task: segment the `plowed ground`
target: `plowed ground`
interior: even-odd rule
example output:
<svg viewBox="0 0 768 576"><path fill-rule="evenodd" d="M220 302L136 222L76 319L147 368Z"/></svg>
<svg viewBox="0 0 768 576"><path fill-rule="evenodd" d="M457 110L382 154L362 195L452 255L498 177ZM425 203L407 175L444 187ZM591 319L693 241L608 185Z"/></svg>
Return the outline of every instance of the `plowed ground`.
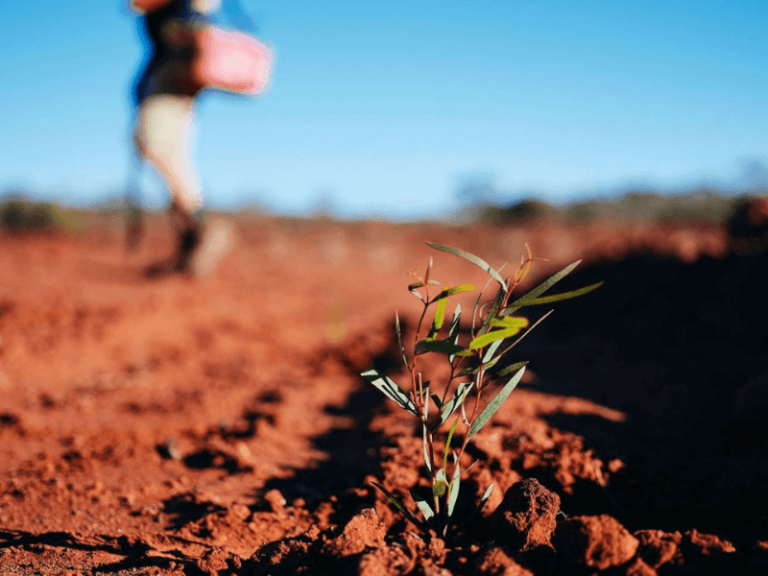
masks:
<svg viewBox="0 0 768 576"><path fill-rule="evenodd" d="M142 266L172 250L166 221L153 219L141 251L126 256L119 219L95 215L79 234L0 235L0 575L401 574L636 574L763 573L768 570L768 459L765 452L768 379L765 253L732 254L720 228L600 222L577 227L543 223L515 228L284 220L230 215L239 232L239 244L212 279L199 283L183 277L149 281L140 274ZM528 376L491 423L482 430L466 459L479 461L463 481L458 517L465 517L491 482L496 487L484 511L447 540L423 535L403 519L369 483L376 479L413 506L408 491L423 490L420 432L412 420L358 375L372 366L401 379L393 327L395 309L412 330L421 308L405 287L433 255L434 277L446 283L484 283L483 271L455 257L428 249L426 240L459 246L495 264L518 262L526 241L537 257L532 282L576 259L585 260L564 286L573 287L604 279L601 290L563 305L514 351L514 360L530 359ZM455 297L469 310L473 297Z"/></svg>

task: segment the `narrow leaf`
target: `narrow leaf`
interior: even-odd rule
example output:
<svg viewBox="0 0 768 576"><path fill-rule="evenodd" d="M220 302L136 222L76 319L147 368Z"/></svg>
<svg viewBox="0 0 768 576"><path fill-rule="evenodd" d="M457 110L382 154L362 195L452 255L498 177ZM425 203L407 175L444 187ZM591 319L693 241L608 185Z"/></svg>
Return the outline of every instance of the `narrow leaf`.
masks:
<svg viewBox="0 0 768 576"><path fill-rule="evenodd" d="M492 482L489 486L481 499L480 503L478 505L468 517L462 522L461 526L465 525L477 515L482 512L494 488L494 484Z"/></svg>
<svg viewBox="0 0 768 576"><path fill-rule="evenodd" d="M457 344L459 335L460 322L461 314L461 308L460 304L457 304L453 317L451 326L446 341L452 344ZM454 359L455 355L449 355L449 363L453 364Z"/></svg>
<svg viewBox="0 0 768 576"><path fill-rule="evenodd" d="M524 367L528 364L528 361L521 361L510 365L495 373L490 376L490 380L495 380L506 376Z"/></svg>
<svg viewBox="0 0 768 576"><path fill-rule="evenodd" d="M376 369L372 369L361 374L363 377L381 391L386 396L392 400L405 410L417 416L419 415L417 410L414 404L405 392L391 379L381 374Z"/></svg>
<svg viewBox="0 0 768 576"><path fill-rule="evenodd" d="M489 367L490 362L493 358L496 352L503 342L503 339L498 339L492 343L485 352L483 359L483 368L486 369Z"/></svg>
<svg viewBox="0 0 768 576"><path fill-rule="evenodd" d="M526 367L523 367L518 370L494 398L484 409L472 424L468 433L468 438L471 438L480 431L500 407L517 385L522 377Z"/></svg>
<svg viewBox="0 0 768 576"><path fill-rule="evenodd" d="M414 501L424 517L425 521L429 522L434 515L434 513L428 502L424 501L426 500L418 499L412 495Z"/></svg>
<svg viewBox="0 0 768 576"><path fill-rule="evenodd" d="M433 464L429 455L428 446L428 433L427 426L423 424L423 454L425 465L430 476L432 475Z"/></svg>
<svg viewBox="0 0 768 576"><path fill-rule="evenodd" d="M474 384L472 381L468 383L460 383L457 388L456 392L453 397L444 404L442 408L440 422L441 424L445 422L458 407L463 405L466 399L468 393Z"/></svg>
<svg viewBox="0 0 768 576"><path fill-rule="evenodd" d="M451 288L445 289L432 300L435 301L446 298L453 295L469 291L472 291L476 289L476 286L466 283L468 284L462 284Z"/></svg>
<svg viewBox="0 0 768 576"><path fill-rule="evenodd" d="M450 253L465 259L473 263L478 266L493 277L501 285L506 292L507 288L507 285L499 273L486 262L480 258L460 249L429 242L427 244L434 249Z"/></svg>
<svg viewBox="0 0 768 576"><path fill-rule="evenodd" d="M449 487L449 494L447 506L447 513L450 518L453 514L460 489L460 476L461 472L457 456L454 451L454 472L452 481Z"/></svg>
<svg viewBox="0 0 768 576"><path fill-rule="evenodd" d="M421 340L414 346L414 354L417 355L423 354L429 352L436 352L451 355L459 354L466 351L464 347L442 340L426 340Z"/></svg>
<svg viewBox="0 0 768 576"><path fill-rule="evenodd" d="M469 345L469 350L474 350L481 349L490 344L498 340L509 338L519 333L522 330L519 328L509 328L493 331L479 336L471 341Z"/></svg>
<svg viewBox="0 0 768 576"><path fill-rule="evenodd" d="M484 494L479 505L476 510L477 513L481 513L483 509L491 495L494 487L494 483L491 483Z"/></svg>
<svg viewBox="0 0 768 576"><path fill-rule="evenodd" d="M457 304L453 317L452 322L451 329L450 327L448 337L446 340L455 343L457 339L460 325L461 311L461 305Z"/></svg>
<svg viewBox="0 0 768 576"><path fill-rule="evenodd" d="M445 469L447 465L447 459L451 444L452 438L460 420L458 415L451 427L446 439L443 460L443 469Z"/></svg>
<svg viewBox="0 0 768 576"><path fill-rule="evenodd" d="M475 374L479 371L479 366L468 366L461 370L456 376L459 377L468 375Z"/></svg>
<svg viewBox="0 0 768 576"><path fill-rule="evenodd" d="M423 522L421 521L409 510L388 490L382 485L375 481L371 481L371 484L377 489L383 493L390 503L394 506L412 522L416 525L423 528L425 527Z"/></svg>
<svg viewBox="0 0 768 576"><path fill-rule="evenodd" d="M528 327L529 323L528 319L524 317L510 316L498 318L493 318L490 322L490 327L517 328L523 328Z"/></svg>
<svg viewBox="0 0 768 576"><path fill-rule="evenodd" d="M601 281L582 288L567 292L541 297L526 300L523 305L528 306L554 303L571 299L587 294L602 286L605 282Z"/></svg>
<svg viewBox="0 0 768 576"><path fill-rule="evenodd" d="M527 301L532 300L536 298L548 290L558 282L564 278L569 274L580 264L581 259L567 266L549 278L527 293L512 303L509 307L504 310L504 315L508 315L512 313L523 306L527 305Z"/></svg>
<svg viewBox="0 0 768 576"><path fill-rule="evenodd" d="M480 334L484 334L489 330L491 322L497 317L501 310L501 307L504 301L505 296L505 292L499 289L490 310L484 316L480 331Z"/></svg>
<svg viewBox="0 0 768 576"><path fill-rule="evenodd" d="M396 311L395 318L395 325L399 348L401 352L402 358L406 367L408 367L408 363L407 358L403 344L402 340L402 336L400 323L398 314Z"/></svg>
<svg viewBox="0 0 768 576"><path fill-rule="evenodd" d="M444 322L447 299L440 299L437 304L435 315L433 323L434 328L436 335L442 327Z"/></svg>

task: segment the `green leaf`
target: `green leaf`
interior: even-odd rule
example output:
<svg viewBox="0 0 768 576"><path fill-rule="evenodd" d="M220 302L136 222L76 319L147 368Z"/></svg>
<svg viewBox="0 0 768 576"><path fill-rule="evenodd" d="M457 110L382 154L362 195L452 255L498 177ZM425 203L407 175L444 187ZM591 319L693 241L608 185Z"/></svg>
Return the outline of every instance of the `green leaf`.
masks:
<svg viewBox="0 0 768 576"><path fill-rule="evenodd" d="M509 328L505 329L493 331L479 336L471 341L469 345L469 350L474 350L481 349L490 344L496 341L508 338L517 334L522 330L519 328Z"/></svg>
<svg viewBox="0 0 768 576"><path fill-rule="evenodd" d="M480 335L484 334L489 330L491 322L496 319L500 311L506 295L503 290L499 289L490 310L485 315L480 330Z"/></svg>
<svg viewBox="0 0 768 576"><path fill-rule="evenodd" d="M481 513L485 506L492 493L494 486L493 482L489 486L481 499L480 503L478 505L468 517L462 522L461 526L465 525L473 518L480 513Z"/></svg>
<svg viewBox="0 0 768 576"><path fill-rule="evenodd" d="M447 435L445 447L444 451L443 464L443 468L445 469L447 465L447 460L448 454L450 450L450 446L452 438L460 420L458 415L451 427L448 435Z"/></svg>
<svg viewBox="0 0 768 576"><path fill-rule="evenodd" d="M444 322L447 299L440 299L437 304L435 315L433 323L433 329L436 335L442 327Z"/></svg>
<svg viewBox="0 0 768 576"><path fill-rule="evenodd" d="M515 328L523 328L528 327L529 323L528 319L524 317L510 316L498 318L493 318L490 322L490 327Z"/></svg>
<svg viewBox="0 0 768 576"><path fill-rule="evenodd" d="M419 416L417 409L406 393L391 379L381 374L375 368L361 374L363 377L377 388L386 396L392 400L402 408L414 415Z"/></svg>
<svg viewBox="0 0 768 576"><path fill-rule="evenodd" d="M429 246L437 250L447 252L468 260L478 266L493 277L503 288L506 293L507 285L499 273L486 262L480 258L460 249L434 243L426 242Z"/></svg>
<svg viewBox="0 0 768 576"><path fill-rule="evenodd" d="M411 291L410 293L420 300L422 302L424 302L424 299L422 295L416 291Z"/></svg>
<svg viewBox="0 0 768 576"><path fill-rule="evenodd" d="M390 503L394 506L412 522L423 529L425 528L424 523L421 521L409 510L389 491L382 485L375 481L371 481L371 484L377 489L383 493Z"/></svg>
<svg viewBox="0 0 768 576"><path fill-rule="evenodd" d="M447 490L447 483L443 480L437 480L433 487L433 496L437 499L442 498L446 494Z"/></svg>
<svg viewBox="0 0 768 576"><path fill-rule="evenodd" d="M564 268L518 299L503 311L504 316L510 315L520 308L527 305L528 301L533 300L548 290L558 282L564 278L569 274L580 264L581 260L577 260Z"/></svg>
<svg viewBox="0 0 768 576"><path fill-rule="evenodd" d="M431 477L433 464L430 458L428 448L428 431L425 423L423 426L423 454L425 465L429 474Z"/></svg>
<svg viewBox="0 0 768 576"><path fill-rule="evenodd" d="M425 339L418 342L414 348L414 354L417 355L423 354L429 352L436 352L450 355L455 354L461 355L460 353L467 351L463 347L443 340L429 340Z"/></svg>
<svg viewBox="0 0 768 576"><path fill-rule="evenodd" d="M513 347L517 344L518 340L511 346L504 350L494 357L483 362L482 367L487 372L498 363L499 360ZM457 376L458 377L479 373L479 367L467 367L458 373ZM503 343L503 339L493 343L487 350L484 358L491 356L491 352L495 352L498 347L496 343ZM516 369L523 365L527 365L527 361L523 362L519 362L513 365ZM491 378L498 378L501 372L491 375ZM505 374L509 373L504 368ZM520 338L521 340L527 332Z"/></svg>
<svg viewBox="0 0 768 576"><path fill-rule="evenodd" d="M485 361L481 365L475 366L469 366L461 370L455 377L459 377L477 374L482 366L483 370L486 371L491 368L497 363L504 352L502 352L489 360ZM505 341L501 340L498 340L488 347L484 356L484 359L490 357L498 348L497 342L501 344Z"/></svg>
<svg viewBox="0 0 768 576"><path fill-rule="evenodd" d="M468 366L461 370L456 376L459 377L477 373L480 369L477 367Z"/></svg>
<svg viewBox="0 0 768 576"><path fill-rule="evenodd" d="M476 286L466 283L451 288L445 289L432 300L435 301L442 299L445 299L450 296L461 293L475 290Z"/></svg>
<svg viewBox="0 0 768 576"><path fill-rule="evenodd" d="M446 306L447 300L441 299L437 304L435 316L434 321L434 325L437 332L442 328L444 322Z"/></svg>
<svg viewBox="0 0 768 576"><path fill-rule="evenodd" d="M395 325L399 348L401 352L402 358L406 367L408 367L408 363L407 358L404 347L402 341L402 337L400 324L399 317L398 313L396 311L395 318Z"/></svg>
<svg viewBox="0 0 768 576"><path fill-rule="evenodd" d="M447 513L450 518L453 514L460 489L460 473L461 475L460 467L456 453L453 453L454 459L454 472L452 481L449 487L449 494L447 506Z"/></svg>
<svg viewBox="0 0 768 576"><path fill-rule="evenodd" d="M567 292L541 297L526 300L524 303L525 306L548 304L568 300L587 294L602 286L605 282L601 281L582 288Z"/></svg>
<svg viewBox="0 0 768 576"><path fill-rule="evenodd" d="M416 290L419 288L424 287L425 283L420 281L415 283L408 285L408 291L416 297L421 301L424 302L424 296Z"/></svg>
<svg viewBox="0 0 768 576"><path fill-rule="evenodd" d="M462 405L466 399L467 394L474 384L472 381L468 383L460 383L457 388L456 392L452 398L443 405L440 420L440 424L444 423L458 407Z"/></svg>
<svg viewBox="0 0 768 576"><path fill-rule="evenodd" d="M470 427L467 438L471 438L480 431L483 427L498 410L517 385L522 377L526 367L523 367L518 370L494 398L484 409Z"/></svg>
<svg viewBox="0 0 768 576"><path fill-rule="evenodd" d="M493 374L490 377L491 380L495 380L506 376L524 367L528 364L528 361L522 361L512 364Z"/></svg>
<svg viewBox="0 0 768 576"><path fill-rule="evenodd" d="M492 493L494 487L494 483L491 483L481 499L481 501L476 510L476 513L480 513L486 504L489 498Z"/></svg>
<svg viewBox="0 0 768 576"><path fill-rule="evenodd" d="M455 311L453 316L452 323L448 336L446 340L452 342L450 343L455 343L458 338L460 324L461 312L461 305L457 304Z"/></svg>
<svg viewBox="0 0 768 576"><path fill-rule="evenodd" d="M496 352L503 342L503 339L500 339L493 342L488 348L485 352L483 359L483 369L485 370L494 364L495 364L495 360L493 358Z"/></svg>
<svg viewBox="0 0 768 576"><path fill-rule="evenodd" d="M425 521L429 522L434 515L434 513L428 502L422 499L418 498L412 494L414 501L424 517Z"/></svg>

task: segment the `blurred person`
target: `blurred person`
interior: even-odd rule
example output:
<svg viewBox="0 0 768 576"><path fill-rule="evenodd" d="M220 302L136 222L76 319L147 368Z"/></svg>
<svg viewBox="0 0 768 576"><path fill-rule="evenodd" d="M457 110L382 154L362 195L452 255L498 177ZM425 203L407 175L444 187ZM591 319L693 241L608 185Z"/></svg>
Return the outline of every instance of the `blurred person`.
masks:
<svg viewBox="0 0 768 576"><path fill-rule="evenodd" d="M135 106L134 141L138 154L152 165L163 178L170 193L170 216L177 238L176 253L168 260L153 264L144 270L148 278L178 273L189 273L196 276L205 276L212 273L221 258L233 244L232 227L220 220L207 222L203 209L203 195L198 175L192 162L193 117L195 101L202 88L193 82L190 71L195 52L195 31L212 23L213 16L221 9L221 0L130 0L130 8L142 17L142 26L150 56L137 78L133 92Z"/></svg>

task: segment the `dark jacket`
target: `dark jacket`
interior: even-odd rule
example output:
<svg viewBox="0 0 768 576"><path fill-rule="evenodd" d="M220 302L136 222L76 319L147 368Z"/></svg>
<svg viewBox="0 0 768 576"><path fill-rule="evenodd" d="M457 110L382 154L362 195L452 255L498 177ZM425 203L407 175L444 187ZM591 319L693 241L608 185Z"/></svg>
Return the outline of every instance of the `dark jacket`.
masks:
<svg viewBox="0 0 768 576"><path fill-rule="evenodd" d="M213 17L191 9L191 0L171 0L167 5L142 17L140 23L149 55L134 84L133 92L134 102L137 106L147 97L154 94L175 94L195 96L201 88L191 82L189 71L191 61L194 55L194 48L192 43L178 46L170 44L166 38L168 27L176 25L189 29L210 23Z"/></svg>

